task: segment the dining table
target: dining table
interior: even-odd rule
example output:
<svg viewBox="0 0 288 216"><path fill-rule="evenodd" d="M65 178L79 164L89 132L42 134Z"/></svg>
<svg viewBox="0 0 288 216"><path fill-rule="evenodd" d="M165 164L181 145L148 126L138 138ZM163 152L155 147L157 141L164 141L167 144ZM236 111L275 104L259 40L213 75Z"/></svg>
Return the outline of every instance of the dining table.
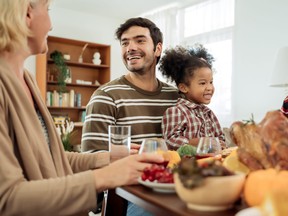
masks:
<svg viewBox="0 0 288 216"><path fill-rule="evenodd" d="M115 191L116 194L124 199L133 203L143 208L149 212L156 216L235 216L236 213L242 209L243 209L243 205L239 202L239 204L236 203L232 208L224 210L218 211L199 211L189 209L184 202L180 199L176 193L165 193L157 192L149 188L142 185L134 185L128 186L117 187Z"/></svg>

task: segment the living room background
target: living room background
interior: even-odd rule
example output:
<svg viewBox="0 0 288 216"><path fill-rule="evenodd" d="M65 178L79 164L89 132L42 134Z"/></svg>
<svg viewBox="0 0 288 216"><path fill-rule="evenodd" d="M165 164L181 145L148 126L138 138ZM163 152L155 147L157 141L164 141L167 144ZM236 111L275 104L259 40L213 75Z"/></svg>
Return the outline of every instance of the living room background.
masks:
<svg viewBox="0 0 288 216"><path fill-rule="evenodd" d="M288 17L286 10L288 7L288 2L284 0L270 1L272 0L235 0L235 27L233 37L233 70L231 90L231 108L232 112L231 119L223 125L229 127L232 121L250 119L252 112L257 123L264 117L267 111L280 108L285 95L284 88L274 88L269 86L270 79L276 54L280 48L288 45L288 30L283 26ZM125 19L114 18L109 16L109 11L106 16L79 12L66 9L53 7L52 3L50 13L53 25L53 29L49 35L68 38L107 44L111 44L111 80L124 74L126 70L122 63L119 44L114 35L115 30ZM35 62L34 58L29 58L26 63L27 68L33 73L35 73Z"/></svg>

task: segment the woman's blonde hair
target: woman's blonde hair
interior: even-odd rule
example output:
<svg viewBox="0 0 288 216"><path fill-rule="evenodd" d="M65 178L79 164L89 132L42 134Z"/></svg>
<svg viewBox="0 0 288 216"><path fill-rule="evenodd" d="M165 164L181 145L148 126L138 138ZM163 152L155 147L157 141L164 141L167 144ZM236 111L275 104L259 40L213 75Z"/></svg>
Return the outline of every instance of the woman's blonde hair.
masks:
<svg viewBox="0 0 288 216"><path fill-rule="evenodd" d="M1 0L0 3L0 52L5 51L14 51L19 48L23 49L28 49L27 37L32 35L26 23L26 18L27 14L28 6L35 4L40 1L44 1L49 2L49 0Z"/></svg>

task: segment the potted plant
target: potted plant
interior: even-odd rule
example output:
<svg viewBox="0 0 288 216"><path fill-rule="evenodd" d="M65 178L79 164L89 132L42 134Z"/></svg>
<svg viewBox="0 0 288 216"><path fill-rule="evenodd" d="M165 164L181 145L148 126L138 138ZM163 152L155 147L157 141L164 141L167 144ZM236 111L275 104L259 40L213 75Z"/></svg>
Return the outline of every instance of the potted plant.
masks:
<svg viewBox="0 0 288 216"><path fill-rule="evenodd" d="M70 70L67 65L64 58L63 54L59 51L56 50L50 54L50 58L54 61L54 63L57 68L58 72L57 77L57 81L59 88L59 92L62 92L66 90L66 80L72 77L71 76Z"/></svg>
<svg viewBox="0 0 288 216"><path fill-rule="evenodd" d="M72 146L71 141L73 138L75 131L73 131L74 127L74 123L72 121L66 120L59 125L56 126L57 131L60 137L65 151L72 151Z"/></svg>

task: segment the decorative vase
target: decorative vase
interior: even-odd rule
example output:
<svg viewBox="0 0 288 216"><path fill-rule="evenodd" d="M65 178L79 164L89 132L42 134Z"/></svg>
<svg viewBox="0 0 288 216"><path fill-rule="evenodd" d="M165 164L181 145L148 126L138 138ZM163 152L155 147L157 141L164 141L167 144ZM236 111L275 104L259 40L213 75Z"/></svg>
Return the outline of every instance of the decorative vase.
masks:
<svg viewBox="0 0 288 216"><path fill-rule="evenodd" d="M100 58L101 56L99 52L95 52L93 56L93 60L92 60L94 64L99 65L101 64L101 59Z"/></svg>

